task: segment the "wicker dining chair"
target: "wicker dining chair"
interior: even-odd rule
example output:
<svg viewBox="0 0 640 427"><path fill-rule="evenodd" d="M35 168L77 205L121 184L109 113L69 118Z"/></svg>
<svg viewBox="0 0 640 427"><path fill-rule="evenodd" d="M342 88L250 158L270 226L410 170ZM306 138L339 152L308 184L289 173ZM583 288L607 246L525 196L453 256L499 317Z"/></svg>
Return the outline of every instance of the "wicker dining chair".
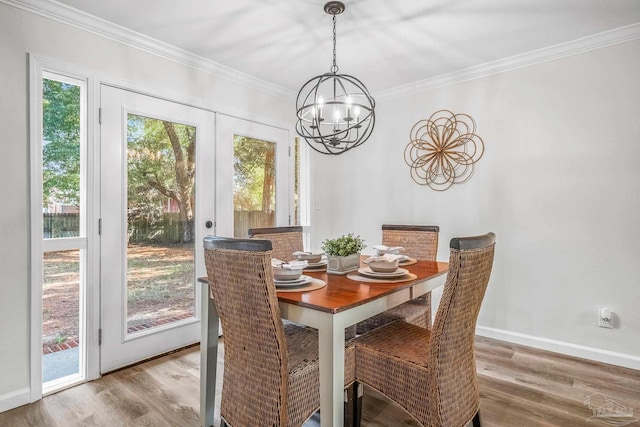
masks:
<svg viewBox="0 0 640 427"><path fill-rule="evenodd" d="M248 234L250 238L256 238L270 240L272 243L272 257L284 261L288 261L293 259L293 253L299 251L304 251L303 234L303 230L302 226L282 226L284 227L253 228L248 230ZM356 325L345 328L345 340L353 339L356 335ZM287 324L291 322L286 321L283 323Z"/></svg>
<svg viewBox="0 0 640 427"><path fill-rule="evenodd" d="M356 339L356 381L368 385L382 393L405 409L423 426L436 427L462 427L472 420L474 427L480 427L479 399L474 352L474 341L477 318L490 276L494 258L495 234L490 233L480 236L451 239L449 268L443 293L432 329L426 329L401 321L394 322L371 332Z"/></svg>
<svg viewBox="0 0 640 427"><path fill-rule="evenodd" d="M284 325L280 320L280 311L271 269L271 242L267 240L208 237L204 241L206 266L211 295L220 318L224 335L224 368L221 407L221 426L301 426L319 407L319 371L317 330L290 324ZM349 343L345 351L345 385L351 385L354 380L354 347ZM354 388L350 387L349 392L353 395Z"/></svg>
<svg viewBox="0 0 640 427"><path fill-rule="evenodd" d="M382 244L391 247L400 246L404 248L403 254L418 260L436 261L439 231L439 226L401 225L382 225ZM358 323L356 327L357 334L363 334L397 320L402 320L426 328L431 328L431 292L392 308L384 312Z"/></svg>
<svg viewBox="0 0 640 427"><path fill-rule="evenodd" d="M252 228L247 231L250 238L266 239L272 241L272 257L284 261L289 261L295 258L291 255L297 251L304 251L303 234L303 230L302 226L286 226L282 227Z"/></svg>

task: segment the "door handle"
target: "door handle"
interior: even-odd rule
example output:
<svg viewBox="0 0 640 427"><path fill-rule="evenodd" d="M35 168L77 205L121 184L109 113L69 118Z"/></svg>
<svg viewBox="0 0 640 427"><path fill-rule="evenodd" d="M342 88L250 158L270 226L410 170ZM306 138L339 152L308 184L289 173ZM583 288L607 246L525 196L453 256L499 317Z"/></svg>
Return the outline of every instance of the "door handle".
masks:
<svg viewBox="0 0 640 427"><path fill-rule="evenodd" d="M205 222L205 227L209 229L213 227L213 222L209 220Z"/></svg>

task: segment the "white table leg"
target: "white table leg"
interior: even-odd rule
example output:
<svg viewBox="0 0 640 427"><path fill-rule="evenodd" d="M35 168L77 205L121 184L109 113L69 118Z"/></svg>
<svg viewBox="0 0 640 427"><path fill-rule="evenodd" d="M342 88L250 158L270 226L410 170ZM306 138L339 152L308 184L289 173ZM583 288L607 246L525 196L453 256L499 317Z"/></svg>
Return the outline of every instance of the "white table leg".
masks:
<svg viewBox="0 0 640 427"><path fill-rule="evenodd" d="M215 393L218 344L219 330L218 332L219 319L218 314L212 299L210 297L208 284L201 284L202 307L201 314L201 332L200 353L201 357L200 378L200 422L201 427L212 427L214 423Z"/></svg>
<svg viewBox="0 0 640 427"><path fill-rule="evenodd" d="M328 313L320 313L318 327L319 337L319 358L320 380L320 413L321 427L343 426L343 413L344 365L344 325L336 321L336 316Z"/></svg>

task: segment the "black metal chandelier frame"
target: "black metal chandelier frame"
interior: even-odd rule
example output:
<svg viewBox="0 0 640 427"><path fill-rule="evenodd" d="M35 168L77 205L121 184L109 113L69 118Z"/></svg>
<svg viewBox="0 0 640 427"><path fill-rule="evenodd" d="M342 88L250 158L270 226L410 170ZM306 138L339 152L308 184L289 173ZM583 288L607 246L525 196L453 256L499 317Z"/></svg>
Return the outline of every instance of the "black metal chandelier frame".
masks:
<svg viewBox="0 0 640 427"><path fill-rule="evenodd" d="M339 69L336 63L336 16L345 10L344 3L337 1L331 1L325 4L324 9L327 14L333 15L333 62L330 72L314 77L306 82L299 91L296 102L297 114L296 132L305 139L310 147L319 153L334 155L341 154L360 145L366 141L372 133L375 123L375 101L364 84L358 79L350 75L338 73Z"/></svg>

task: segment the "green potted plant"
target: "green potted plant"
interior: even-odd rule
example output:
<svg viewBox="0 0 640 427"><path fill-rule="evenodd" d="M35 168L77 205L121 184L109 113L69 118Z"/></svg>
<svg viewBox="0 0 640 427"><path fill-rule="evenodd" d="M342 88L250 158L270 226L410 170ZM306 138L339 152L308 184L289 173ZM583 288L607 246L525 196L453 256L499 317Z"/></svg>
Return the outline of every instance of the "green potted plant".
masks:
<svg viewBox="0 0 640 427"><path fill-rule="evenodd" d="M360 251L365 247L363 238L350 233L334 239L325 239L322 243L322 250L327 254L327 273L332 274L346 274L359 268L360 262Z"/></svg>

